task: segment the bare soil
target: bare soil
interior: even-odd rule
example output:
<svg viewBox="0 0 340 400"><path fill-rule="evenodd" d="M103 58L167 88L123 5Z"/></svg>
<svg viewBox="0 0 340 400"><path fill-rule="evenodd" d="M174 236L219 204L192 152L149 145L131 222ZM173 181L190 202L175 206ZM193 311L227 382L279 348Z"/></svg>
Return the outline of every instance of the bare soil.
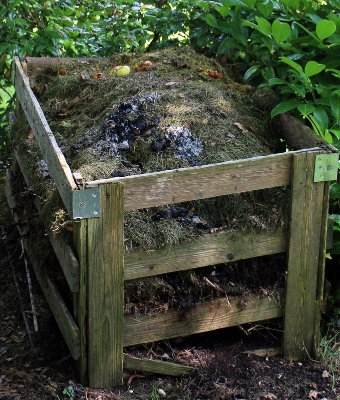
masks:
<svg viewBox="0 0 340 400"><path fill-rule="evenodd" d="M76 373L76 367L39 287L28 261L22 253L21 241L15 225L11 219L4 199L3 178L1 189L0 242L0 280L1 284L0 305L0 399L12 400L27 399L156 399L162 398L190 400L207 399L269 399L340 399L340 383L327 371L327 367L317 361L309 359L299 362L290 362L277 355L260 357L250 352L262 348L274 348L280 345L280 321L263 325L246 325L188 337L180 341L168 341L130 349L135 355L142 353L154 358L170 359L197 367L197 374L191 377L175 378L160 376L130 375L126 377L124 387L96 390L80 385ZM32 289L39 331L34 332L25 261L26 259L32 281ZM26 329L23 314L25 314L30 331L30 338Z"/></svg>

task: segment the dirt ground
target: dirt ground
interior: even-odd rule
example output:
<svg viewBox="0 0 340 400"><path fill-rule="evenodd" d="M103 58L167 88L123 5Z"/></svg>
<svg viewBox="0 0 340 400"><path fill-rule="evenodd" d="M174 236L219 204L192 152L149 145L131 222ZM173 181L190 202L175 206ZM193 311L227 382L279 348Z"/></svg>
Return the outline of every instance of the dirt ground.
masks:
<svg viewBox="0 0 340 400"><path fill-rule="evenodd" d="M261 357L250 352L262 348L274 348L280 346L280 320L274 324L262 326L253 324L193 336L185 339L181 342L167 341L133 349L136 354L141 351L154 357L170 358L197 367L197 375L180 378L172 378L161 376L128 376L123 387L112 389L96 390L81 386L78 382L75 365L41 292L28 261L23 253L19 234L6 209L2 179L0 199L1 204L0 233L0 280L1 284L0 303L0 399L12 400L27 399L102 399L150 399L154 400L163 398L180 400L257 399L340 399L340 382L327 370L327 366L313 360L294 362L285 361L280 355ZM26 266L29 270L32 282L32 293L36 310L32 313L31 309ZM30 331L34 332L33 315L37 316L38 332L28 335L23 315L25 315Z"/></svg>

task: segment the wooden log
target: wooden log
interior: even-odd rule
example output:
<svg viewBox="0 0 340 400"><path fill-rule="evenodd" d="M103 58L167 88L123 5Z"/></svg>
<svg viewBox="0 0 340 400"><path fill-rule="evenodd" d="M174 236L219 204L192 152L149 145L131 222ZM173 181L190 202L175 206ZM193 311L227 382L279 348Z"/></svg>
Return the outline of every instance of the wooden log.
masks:
<svg viewBox="0 0 340 400"><path fill-rule="evenodd" d="M29 85L29 80L25 75L18 57L15 56L13 66L15 73L15 79L14 83L16 92L29 124L34 134L40 149L47 164L51 175L56 185L67 210L72 218L72 190L76 190L77 187L73 179L71 171L58 145L41 108Z"/></svg>
<svg viewBox="0 0 340 400"><path fill-rule="evenodd" d="M193 375L196 373L195 369L192 367L182 365L164 361L158 360L152 360L144 358L141 359L130 356L131 355L124 354L124 359L123 364L124 368L134 371L140 371L152 373L161 374L172 376L176 376Z"/></svg>
<svg viewBox="0 0 340 400"><path fill-rule="evenodd" d="M27 239L24 239L24 246L39 282L46 299L67 345L71 353L72 357L76 360L81 356L80 347L80 334L79 329L73 319L71 314L62 298L58 289L52 280L47 276L47 267L37 261L36 254L32 251L33 243Z"/></svg>
<svg viewBox="0 0 340 400"><path fill-rule="evenodd" d="M262 320L281 317L283 312L279 301L272 298L259 298L255 295L243 297L232 297L219 299L201 304L202 305L185 310L178 310L165 312L155 315L149 315L127 316L124 319L124 346L128 346L143 343L145 343L204 332Z"/></svg>
<svg viewBox="0 0 340 400"><path fill-rule="evenodd" d="M314 165L317 154L307 152L303 154L297 154L293 156L293 168L291 192L292 205L290 231L288 241L288 270L286 284L286 295L284 325L283 352L286 359L296 360L313 356L314 332L316 313L316 305L319 264L319 250L321 243L322 231L325 227L323 211L324 203L324 192L325 182L314 183Z"/></svg>
<svg viewBox="0 0 340 400"><path fill-rule="evenodd" d="M137 251L133 253L128 253L125 255L124 278L126 280L134 279L166 273L175 272L212 265L230 262L243 259L284 252L286 251L286 229L280 229L273 231L259 231L255 230L250 233L244 233L240 231L221 232L216 234L208 234L174 246L168 246L159 250L147 251Z"/></svg>
<svg viewBox="0 0 340 400"><path fill-rule="evenodd" d="M112 182L123 182L125 189L124 207L126 211L193 200L213 197L286 185L290 183L291 166L293 152L273 155L256 157L248 159L226 162L208 165L139 175L86 182L85 185L89 187Z"/></svg>
<svg viewBox="0 0 340 400"><path fill-rule="evenodd" d="M46 230L52 246L57 257L71 291L76 293L79 289L79 264L75 256L73 251L70 246L62 236L56 235L50 231L49 227L45 220L41 218L42 221ZM25 167L21 159L19 151L16 148L14 151L15 158L16 158L20 169L26 183L27 187L32 187L29 176L26 172ZM35 196L34 202L39 213L40 213L41 209L41 205L39 199Z"/></svg>
<svg viewBox="0 0 340 400"><path fill-rule="evenodd" d="M81 356L77 363L77 367L81 383L85 386L88 382L87 355L87 289L88 285L87 278L88 271L87 270L88 266L87 261L87 218L73 223L73 242L78 256L80 273L79 274L79 291L73 295L74 312L75 318L80 330L80 348Z"/></svg>
<svg viewBox="0 0 340 400"><path fill-rule="evenodd" d="M280 122L280 129L284 138L287 142L289 146L295 150L304 149L308 149L322 145L329 148L333 151L337 152L336 148L332 146L318 135L310 128L304 124L296 118L288 114L285 113L280 115L278 118Z"/></svg>
<svg viewBox="0 0 340 400"><path fill-rule="evenodd" d="M123 375L123 310L124 300L123 296L124 256L124 241L123 184L101 186L101 217L88 219L87 226L87 255L88 259L87 274L88 330L88 365L89 383L91 387L109 387L122 385Z"/></svg>

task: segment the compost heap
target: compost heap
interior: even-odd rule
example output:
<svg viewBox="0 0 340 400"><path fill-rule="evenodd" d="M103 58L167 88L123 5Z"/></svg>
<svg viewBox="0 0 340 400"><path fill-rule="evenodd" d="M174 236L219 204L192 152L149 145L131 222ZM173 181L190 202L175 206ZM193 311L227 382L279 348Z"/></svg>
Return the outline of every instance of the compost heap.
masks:
<svg viewBox="0 0 340 400"><path fill-rule="evenodd" d="M262 103L267 94L248 86L235 83L228 76L228 72L215 61L198 54L192 48L178 48L140 55L117 54L107 62L60 60L59 64L49 66L43 73L29 80L60 147L73 172L80 172L84 182L143 173L196 166L271 154L282 150L278 132L271 129L269 116ZM173 245L196 235L207 234L224 229L272 229L286 224L289 193L286 188L271 189L128 212L125 215L125 235L126 251L133 251L137 246L148 250L166 245ZM42 158L24 118L20 113L12 133L12 140L19 149L27 173L31 174L35 192L43 202L42 214L56 234L68 234L69 219L51 179L45 162ZM118 77L115 67L120 65L129 66L131 71L128 75ZM36 159L36 165L28 161L28 156Z"/></svg>

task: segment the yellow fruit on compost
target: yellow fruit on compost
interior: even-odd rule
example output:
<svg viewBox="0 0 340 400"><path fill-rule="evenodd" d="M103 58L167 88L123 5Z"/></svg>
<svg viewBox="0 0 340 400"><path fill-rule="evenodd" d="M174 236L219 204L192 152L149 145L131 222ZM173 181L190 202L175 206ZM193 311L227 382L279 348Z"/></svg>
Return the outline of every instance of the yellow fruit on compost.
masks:
<svg viewBox="0 0 340 400"><path fill-rule="evenodd" d="M119 77L127 75L130 73L130 67L128 66L121 66L118 70L117 68L116 75Z"/></svg>

